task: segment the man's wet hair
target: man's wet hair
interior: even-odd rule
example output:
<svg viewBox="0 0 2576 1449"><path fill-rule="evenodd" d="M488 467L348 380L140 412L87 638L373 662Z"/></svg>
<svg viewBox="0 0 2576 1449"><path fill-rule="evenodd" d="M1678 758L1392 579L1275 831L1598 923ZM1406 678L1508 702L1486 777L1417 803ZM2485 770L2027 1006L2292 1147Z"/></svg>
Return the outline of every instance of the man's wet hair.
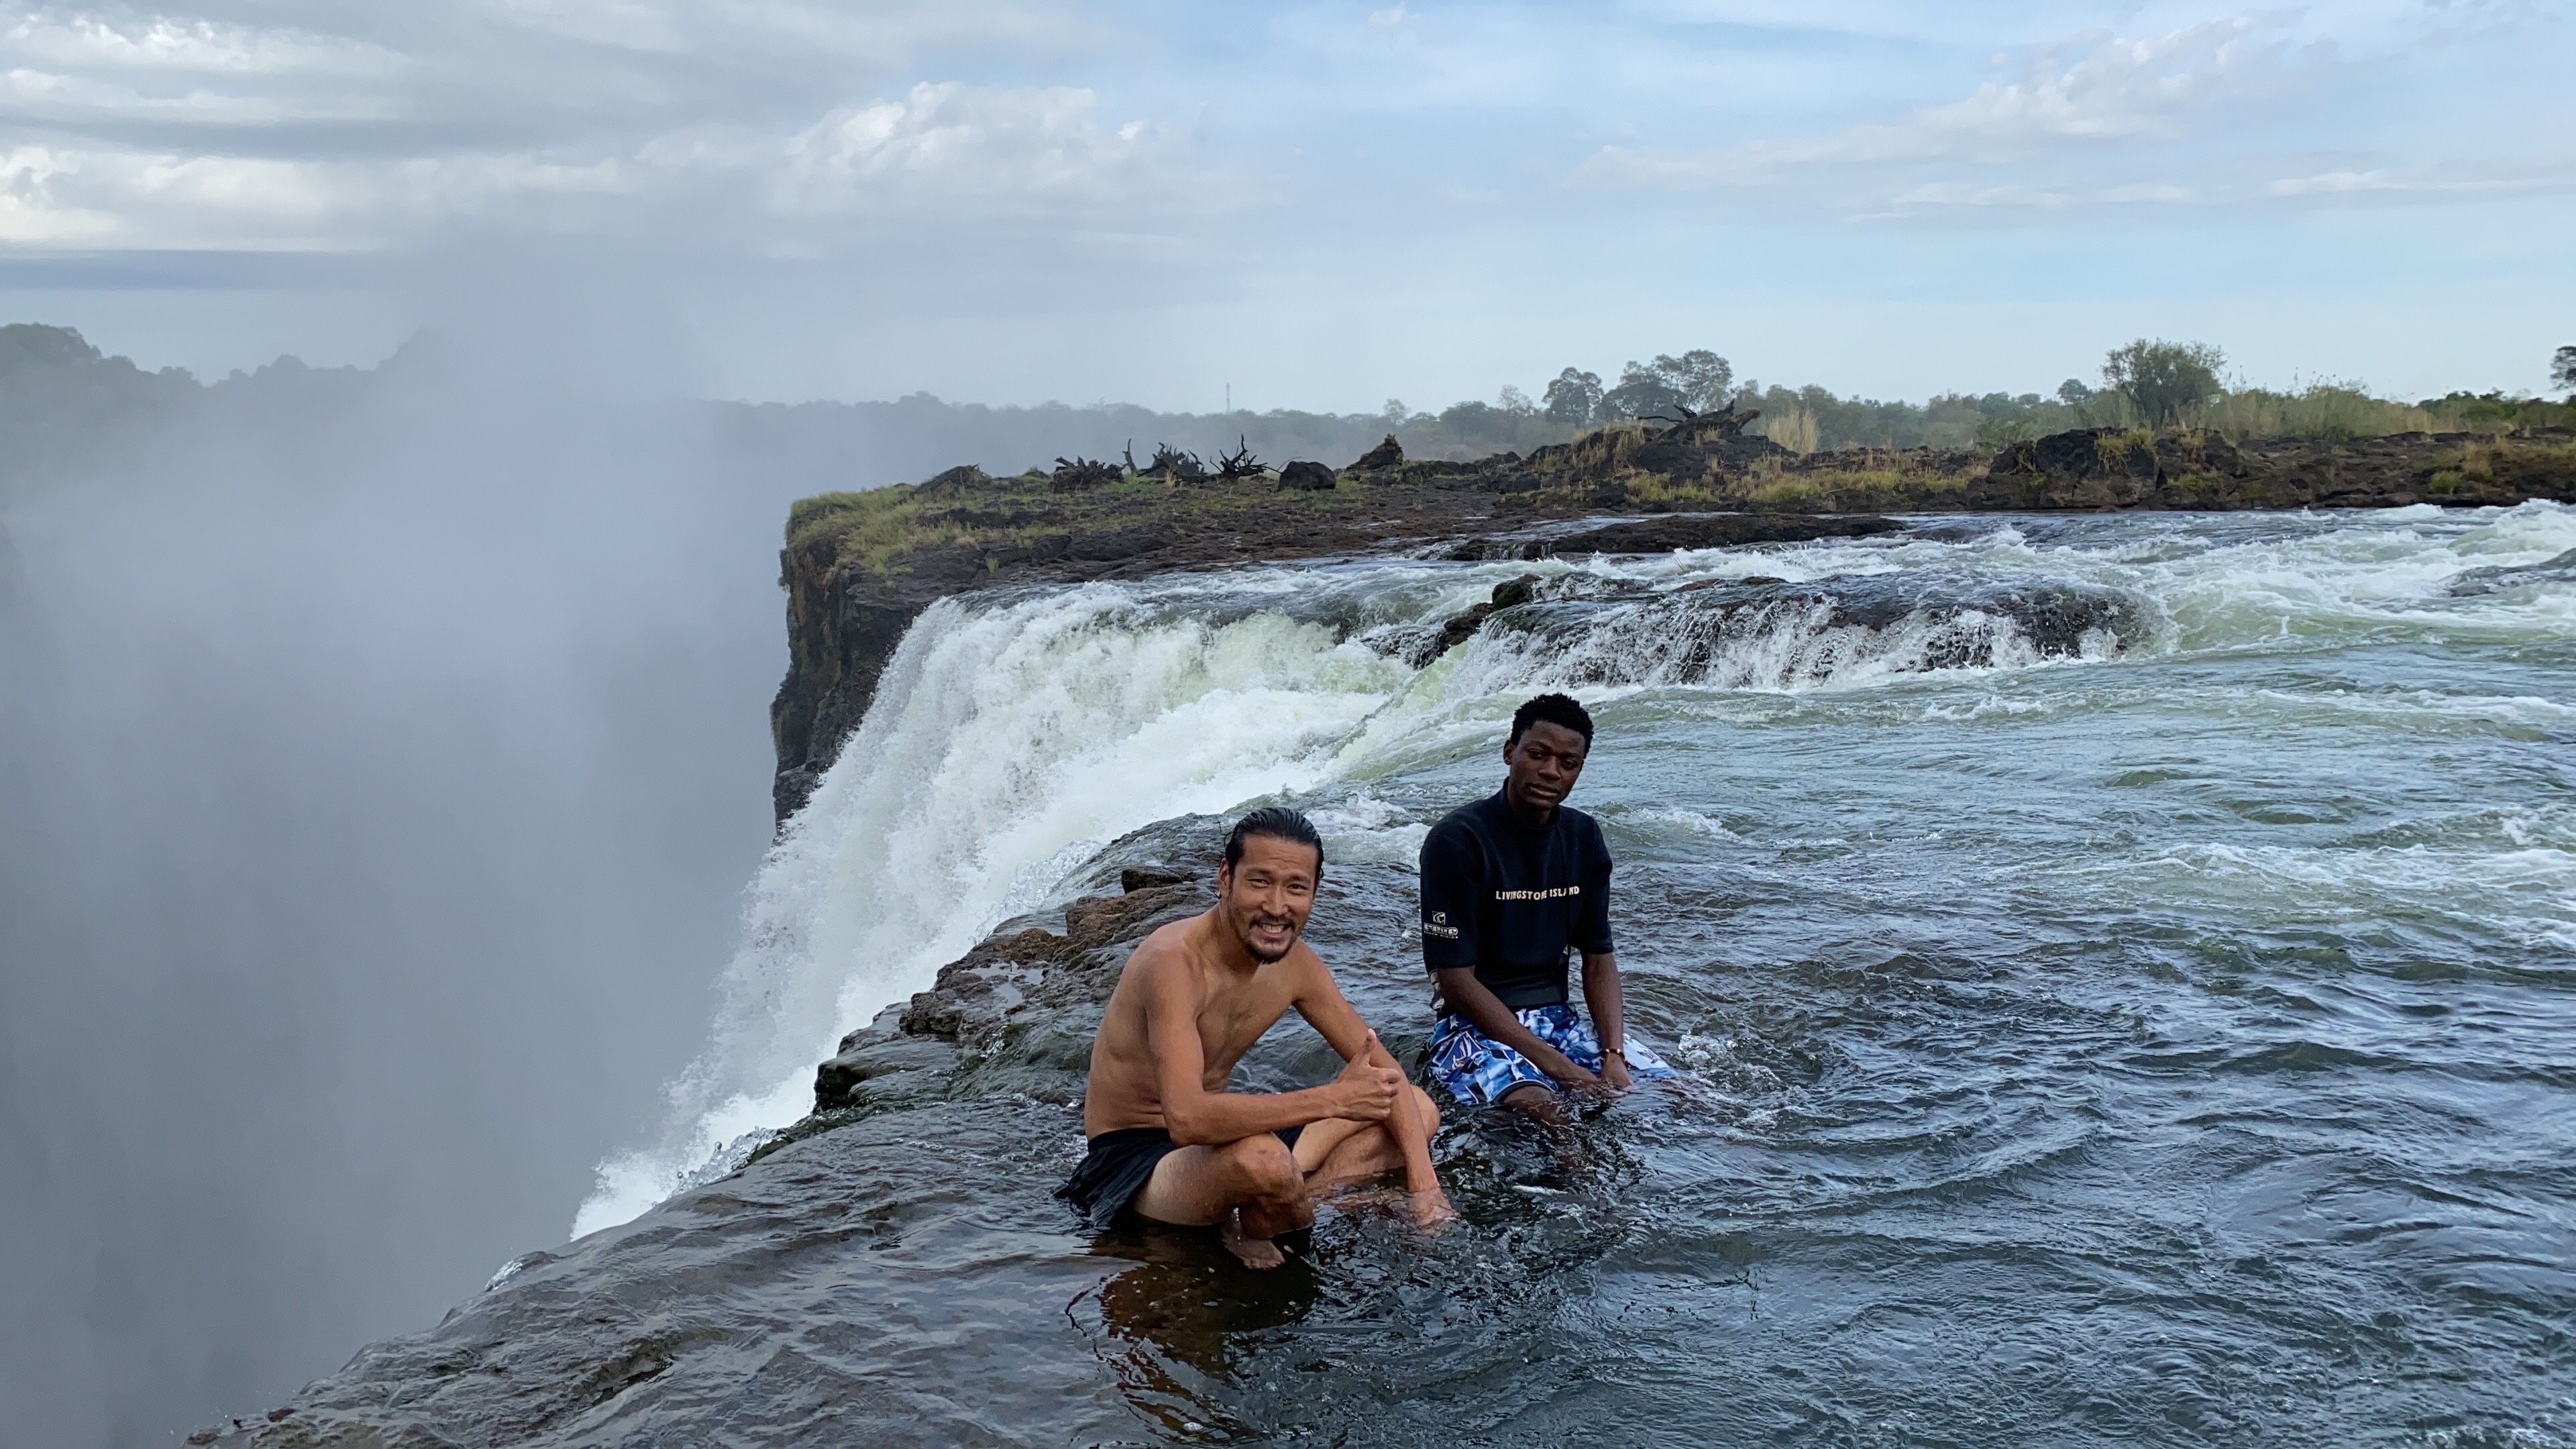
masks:
<svg viewBox="0 0 2576 1449"><path fill-rule="evenodd" d="M1535 722L1555 723L1580 735L1588 747L1594 736L1594 726L1590 715L1578 701L1563 693L1549 693L1532 698L1520 706L1514 714L1507 747L1515 745Z"/></svg>
<svg viewBox="0 0 2576 1449"><path fill-rule="evenodd" d="M1316 873L1319 880L1325 859L1320 836L1311 822L1303 813L1285 806L1270 806L1253 810L1236 823L1225 846L1224 863L1230 869L1239 864L1248 839L1261 836L1312 847L1316 857Z"/></svg>

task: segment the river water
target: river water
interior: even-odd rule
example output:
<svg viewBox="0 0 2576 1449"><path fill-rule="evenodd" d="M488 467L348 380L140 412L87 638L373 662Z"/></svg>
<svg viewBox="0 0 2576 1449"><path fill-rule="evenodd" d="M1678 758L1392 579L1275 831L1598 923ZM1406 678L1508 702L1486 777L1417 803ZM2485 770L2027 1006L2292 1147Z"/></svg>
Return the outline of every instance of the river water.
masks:
<svg viewBox="0 0 2576 1449"><path fill-rule="evenodd" d="M1906 535L1788 547L1511 565L1384 559L988 596L936 606L914 627L858 736L765 866L708 1054L673 1090L667 1138L606 1165L574 1246L531 1259L433 1333L370 1350L311 1397L316 1418L562 1443L1488 1443L2081 1444L2122 1442L2576 1445L2576 570L2576 509L2538 504L2481 512L1918 519ZM1031 924L1134 860L1205 849L1210 818L1271 797L1309 809L1327 834L1328 877L1310 937L1389 1044L1417 1055L1430 1026L1412 921L1414 851L1441 812L1498 786L1501 728L1520 698L1560 686L1587 700L1601 732L1573 803L1599 817L1618 862L1613 909L1633 1026L1688 1074L1589 1115L1568 1143L1467 1114L1445 1127L1438 1154L1465 1221L1426 1241L1366 1203L1326 1215L1288 1269L1257 1279L1188 1234L1084 1235L1047 1193L1077 1154L1081 1012L992 1044L957 1090L807 1141L724 1178L751 1140L801 1113L831 1042L1002 923ZM1287 1088L1329 1071L1328 1052L1292 1020L1257 1048L1242 1081ZM1418 669L1439 622L1524 574L1539 597Z"/></svg>

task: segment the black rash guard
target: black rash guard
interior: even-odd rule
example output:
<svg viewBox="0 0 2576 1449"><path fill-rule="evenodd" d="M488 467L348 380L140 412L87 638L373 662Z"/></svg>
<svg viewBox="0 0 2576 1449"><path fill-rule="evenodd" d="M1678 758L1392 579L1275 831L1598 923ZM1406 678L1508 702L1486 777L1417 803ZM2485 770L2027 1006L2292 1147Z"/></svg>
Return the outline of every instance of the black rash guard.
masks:
<svg viewBox="0 0 2576 1449"><path fill-rule="evenodd" d="M1477 980L1513 1011L1568 1001L1567 952L1606 953L1613 949L1608 917L1608 889L1612 863L1596 821L1582 812L1560 806L1544 828L1525 825L1501 793L1451 812L1426 836L1420 855L1422 949L1430 971L1473 966ZM1434 1003L1440 1015L1452 1014L1455 1008L1443 999Z"/></svg>

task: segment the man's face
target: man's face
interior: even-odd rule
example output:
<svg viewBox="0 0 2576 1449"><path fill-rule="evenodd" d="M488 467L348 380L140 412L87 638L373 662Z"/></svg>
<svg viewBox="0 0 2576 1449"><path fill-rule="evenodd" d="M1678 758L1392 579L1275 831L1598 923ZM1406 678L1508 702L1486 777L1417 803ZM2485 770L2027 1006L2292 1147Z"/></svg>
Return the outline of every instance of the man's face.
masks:
<svg viewBox="0 0 2576 1449"><path fill-rule="evenodd" d="M1319 852L1313 847L1268 836L1251 836L1245 840L1241 861L1220 871L1219 888L1224 917L1253 958L1265 964L1282 959L1295 944L1311 911L1319 868Z"/></svg>
<svg viewBox="0 0 2576 1449"><path fill-rule="evenodd" d="M1547 721L1534 721L1515 742L1506 746L1505 757L1508 767L1507 800L1542 816L1552 813L1570 793L1581 772L1589 748L1584 737L1570 728Z"/></svg>

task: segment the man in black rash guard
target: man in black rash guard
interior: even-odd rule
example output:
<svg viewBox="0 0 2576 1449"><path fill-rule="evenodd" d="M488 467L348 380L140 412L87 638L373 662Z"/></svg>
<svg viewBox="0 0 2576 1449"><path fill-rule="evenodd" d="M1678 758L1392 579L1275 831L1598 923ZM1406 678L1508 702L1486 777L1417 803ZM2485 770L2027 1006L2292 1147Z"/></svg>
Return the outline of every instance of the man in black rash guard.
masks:
<svg viewBox="0 0 2576 1449"><path fill-rule="evenodd" d="M1500 1103L1544 1121L1559 1122L1561 1091L1624 1091L1634 1078L1673 1075L1651 1051L1628 1041L1608 911L1612 862L1596 821L1562 804L1582 770L1593 736L1593 721L1578 702L1560 693L1530 699L1516 712L1504 753L1508 776L1500 793L1449 813L1427 836L1420 853L1423 956L1437 983L1431 1062L1433 1073L1463 1105ZM1589 1024L1569 1004L1567 954L1580 951Z"/></svg>

